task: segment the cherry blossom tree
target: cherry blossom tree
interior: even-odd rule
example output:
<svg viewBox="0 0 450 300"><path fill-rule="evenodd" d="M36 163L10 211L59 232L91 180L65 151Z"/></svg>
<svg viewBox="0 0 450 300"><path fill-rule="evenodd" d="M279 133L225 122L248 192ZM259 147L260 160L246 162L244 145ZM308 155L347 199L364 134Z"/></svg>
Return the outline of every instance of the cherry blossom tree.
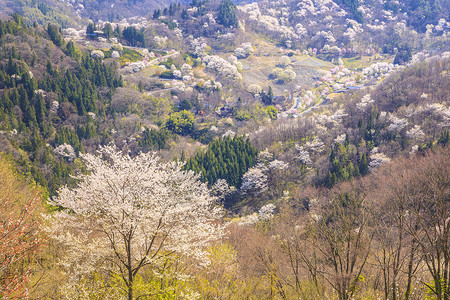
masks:
<svg viewBox="0 0 450 300"><path fill-rule="evenodd" d="M221 210L213 204L215 199L211 197L207 188L192 171L181 171L182 164L177 162L162 163L153 153L142 153L134 157L117 150L115 146L106 146L99 149L99 155L87 154L81 155L90 173L76 177L79 181L78 187L71 189L64 187L51 202L65 209L54 215L53 234L68 246L68 261L63 263L72 271L73 278L81 278L82 273L86 274L104 271L113 276L121 278L124 284L124 291L128 299L134 299L134 285L136 277L141 270L155 267L170 254L188 255L207 265L207 257L203 249L211 242L220 238L223 233L223 227L218 221L221 217Z"/></svg>

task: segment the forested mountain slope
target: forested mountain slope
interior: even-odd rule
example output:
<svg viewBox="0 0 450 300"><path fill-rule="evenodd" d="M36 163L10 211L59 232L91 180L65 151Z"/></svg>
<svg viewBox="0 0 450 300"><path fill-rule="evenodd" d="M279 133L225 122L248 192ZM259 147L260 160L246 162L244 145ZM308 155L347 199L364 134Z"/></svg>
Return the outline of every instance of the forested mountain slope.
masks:
<svg viewBox="0 0 450 300"><path fill-rule="evenodd" d="M87 24L87 18L96 21L100 20L109 21L119 21L124 18L148 16L154 9L163 8L173 3L183 3L183 1L167 0L105 0L80 0L72 1L66 0L62 1L52 0L0 0L0 10L3 15L6 16L14 12L18 12L22 14L26 22L30 24L36 22L40 24L45 24L48 22L53 22L68 27L74 27Z"/></svg>
<svg viewBox="0 0 450 300"><path fill-rule="evenodd" d="M264 1L198 0L182 3L142 0L36 0L0 1L0 7L7 16L0 21L0 298L63 299L310 299L449 299L450 182L449 178L450 76L448 1L361 1L346 0Z"/></svg>
<svg viewBox="0 0 450 300"><path fill-rule="evenodd" d="M1 50L0 65L0 102L1 150L12 155L18 162L24 172L33 176L38 183L52 191L67 180L69 175L76 166L77 153L85 151L80 138L95 138L101 130L96 125L99 119L104 118L108 100L113 90L122 85L121 79L116 72L114 66L106 65L82 53L72 42L65 44L57 28L50 24L46 31L42 28L27 28L22 18L16 14L13 21L1 22L0 27ZM68 124L70 117L74 122Z"/></svg>

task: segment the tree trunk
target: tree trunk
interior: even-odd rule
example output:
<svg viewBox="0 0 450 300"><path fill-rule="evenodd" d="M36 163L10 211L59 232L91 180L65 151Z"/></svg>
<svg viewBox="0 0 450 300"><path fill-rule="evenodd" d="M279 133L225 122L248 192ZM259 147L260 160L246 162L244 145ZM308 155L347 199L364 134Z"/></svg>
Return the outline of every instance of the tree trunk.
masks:
<svg viewBox="0 0 450 300"><path fill-rule="evenodd" d="M412 282L413 264L414 258L415 246L414 239L411 243L411 249L409 261L408 266L408 275L407 288L405 292L405 300L409 300L412 292L411 290Z"/></svg>

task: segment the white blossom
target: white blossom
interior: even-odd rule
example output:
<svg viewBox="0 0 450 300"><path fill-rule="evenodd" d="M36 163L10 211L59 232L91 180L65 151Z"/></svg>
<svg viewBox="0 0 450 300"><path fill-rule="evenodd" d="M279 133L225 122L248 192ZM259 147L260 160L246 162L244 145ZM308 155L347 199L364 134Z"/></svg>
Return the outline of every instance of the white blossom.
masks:
<svg viewBox="0 0 450 300"><path fill-rule="evenodd" d="M253 213L253 214L245 216L239 219L239 223L238 224L243 226L248 225L252 225L256 224L259 220L259 217L257 213Z"/></svg>
<svg viewBox="0 0 450 300"><path fill-rule="evenodd" d="M77 157L75 151L71 145L65 143L61 145L60 145L54 149L54 153L60 156L69 160L70 161L72 161Z"/></svg>
<svg viewBox="0 0 450 300"><path fill-rule="evenodd" d="M272 161L274 160L274 155L266 149L264 151L260 151L257 156L257 164L267 165Z"/></svg>
<svg viewBox="0 0 450 300"><path fill-rule="evenodd" d="M59 107L59 102L55 100L56 101L52 101L50 108L50 112L52 113L56 113Z"/></svg>
<svg viewBox="0 0 450 300"><path fill-rule="evenodd" d="M222 201L229 195L235 191L235 187L230 187L226 180L224 179L218 179L214 184L211 189L211 193L215 198L216 196L219 201Z"/></svg>
<svg viewBox="0 0 450 300"><path fill-rule="evenodd" d="M399 132L408 125L408 121L406 119L400 118L397 117L392 114L390 114L389 117L389 119L391 123L388 128L389 131L395 131Z"/></svg>
<svg viewBox="0 0 450 300"><path fill-rule="evenodd" d="M216 55L207 55L202 59L205 64L206 64L207 68L208 68L215 71L220 75L226 77L228 77L235 80L241 80L242 76L235 65L233 65L226 60Z"/></svg>
<svg viewBox="0 0 450 300"><path fill-rule="evenodd" d="M343 144L345 142L346 138L346 134L345 133L338 136L334 139L334 142L337 143Z"/></svg>
<svg viewBox="0 0 450 300"><path fill-rule="evenodd" d="M306 143L305 146L315 152L319 152L318 153L322 152L325 148L325 144L317 137L316 136L313 140Z"/></svg>
<svg viewBox="0 0 450 300"><path fill-rule="evenodd" d="M370 158L369 168L372 169L373 169L385 163L386 163L390 162L390 158L385 155L385 154L377 152L373 153L371 151Z"/></svg>
<svg viewBox="0 0 450 300"><path fill-rule="evenodd" d="M302 146L300 146L296 144L295 147L298 152L296 158L299 159L302 164L307 165L311 165L312 162L308 151Z"/></svg>
<svg viewBox="0 0 450 300"><path fill-rule="evenodd" d="M263 206L259 209L258 214L260 220L268 220L272 218L273 218L274 212L276 208L276 206L275 205L270 203Z"/></svg>
<svg viewBox="0 0 450 300"><path fill-rule="evenodd" d="M260 166L250 168L243 176L242 179L241 192L245 195L258 195L264 192L268 189L268 179L265 173L266 170Z"/></svg>
<svg viewBox="0 0 450 300"><path fill-rule="evenodd" d="M288 163L284 162L280 160L272 160L274 161L270 162L268 166L269 170L283 170L287 168L288 167Z"/></svg>
<svg viewBox="0 0 450 300"><path fill-rule="evenodd" d="M214 206L215 199L211 197L205 184L201 183L193 172L181 170L182 164L175 162L163 163L152 153L142 153L133 158L119 151L114 146L100 147L99 156L87 154L80 155L91 173L75 177L79 180L77 188L62 187L51 203L65 209L53 214L52 237L64 243L68 253L60 265L75 278L81 274L94 272L101 268L119 273L127 285L132 284L133 279L142 267L158 265L160 260L172 251L197 258L200 262L207 263L207 256L204 250L209 243L222 237L223 227L215 223L222 215L220 208Z"/></svg>
<svg viewBox="0 0 450 300"><path fill-rule="evenodd" d="M287 66L291 62L289 57L285 55L283 55L279 60L279 65L284 67Z"/></svg>
<svg viewBox="0 0 450 300"><path fill-rule="evenodd" d="M232 130L230 129L226 131L222 136L223 137L227 137L234 138L234 137L236 133Z"/></svg>
<svg viewBox="0 0 450 300"><path fill-rule="evenodd" d="M408 137L415 140L422 140L425 136L424 132L422 131L420 126L419 125L415 125L415 126L406 132L407 137Z"/></svg>
<svg viewBox="0 0 450 300"><path fill-rule="evenodd" d="M99 50L94 50L92 51L91 52L91 57L95 58L99 58L103 59L105 56L103 52Z"/></svg>
<svg viewBox="0 0 450 300"><path fill-rule="evenodd" d="M257 84L250 84L248 88L249 92L250 92L254 94L260 94L262 91L262 87Z"/></svg>
<svg viewBox="0 0 450 300"><path fill-rule="evenodd" d="M111 53L111 57L114 58L119 58L120 56L119 52L118 51L114 51Z"/></svg>
<svg viewBox="0 0 450 300"><path fill-rule="evenodd" d="M181 70L182 74L185 75L190 74L190 73L192 69L192 68L188 63L187 65L186 63L182 65Z"/></svg>
<svg viewBox="0 0 450 300"><path fill-rule="evenodd" d="M361 110L364 110L369 106L367 105L374 102L374 99L372 99L370 94L366 94L366 95L362 97L361 102L356 104L357 108Z"/></svg>

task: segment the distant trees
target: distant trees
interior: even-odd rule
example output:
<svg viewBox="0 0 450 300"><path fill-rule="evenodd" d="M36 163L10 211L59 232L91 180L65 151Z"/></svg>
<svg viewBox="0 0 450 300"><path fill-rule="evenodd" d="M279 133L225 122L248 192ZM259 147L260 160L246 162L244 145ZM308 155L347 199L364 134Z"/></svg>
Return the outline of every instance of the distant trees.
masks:
<svg viewBox="0 0 450 300"><path fill-rule="evenodd" d="M229 28L230 27L236 28L238 25L238 21L236 15L236 7L232 1L230 0L222 0L222 1L219 8L218 17L218 23L222 24L224 26Z"/></svg>
<svg viewBox="0 0 450 300"><path fill-rule="evenodd" d="M124 39L132 46L141 47L145 47L146 45L145 37L143 32L137 29L133 26L128 26L130 27L125 28L122 33Z"/></svg>
<svg viewBox="0 0 450 300"><path fill-rule="evenodd" d="M129 300L134 300L137 295L135 284L141 272L146 269L152 272L174 253L191 256L203 264L208 264L203 247L222 237L223 228L216 223L221 217L221 211L213 205L214 199L210 196L206 185L198 181L198 177L191 171L181 171L181 164L176 162L162 163L152 153L140 154L133 158L119 151L114 146L100 147L99 156L88 154L81 156L91 174L78 176L79 184L75 189L62 188L52 203L66 209L54 214L53 236L58 240L63 242L68 249L65 265L76 267L72 272L69 266L67 270L75 279L75 293L83 296L83 289L90 289L76 279L97 274L112 279L117 278L123 283L123 292Z"/></svg>
<svg viewBox="0 0 450 300"><path fill-rule="evenodd" d="M271 105L273 101L274 95L273 91L271 86L269 86L267 93L263 92L262 95L262 102L266 105Z"/></svg>
<svg viewBox="0 0 450 300"><path fill-rule="evenodd" d="M57 25L51 24L49 22L47 29L48 34L53 43L57 46L60 47L62 46L64 42L62 37L59 31L59 27Z"/></svg>
<svg viewBox="0 0 450 300"><path fill-rule="evenodd" d="M382 205L383 220L390 221L391 229L395 231L388 237L395 242L395 251L383 260L393 262L386 270L391 272L390 286L386 286L386 293L393 289L398 293L405 295L405 299L410 299L416 270L427 271L430 280L421 279L421 283L438 299L450 299L450 250L450 204L448 200L450 193L450 174L448 161L449 147L426 152L424 157L417 157L413 160L401 158L386 166L375 175L378 183L370 196L374 203ZM408 275L403 280L399 279L400 274ZM385 240L386 234L379 238Z"/></svg>
<svg viewBox="0 0 450 300"><path fill-rule="evenodd" d="M68 59L73 63L68 67L61 65L55 60L42 57L37 58L40 48L34 52L26 53L27 47L13 48L10 57L6 57L0 67L0 130L17 132L18 137L13 136L10 140L18 139L24 142L15 143L14 148L30 155L21 158L20 166L25 173L30 173L40 185L49 188L50 193L55 192L59 184L70 181L69 176L73 167L68 159L64 159L60 150L74 148L76 152L83 150L82 140L99 136L98 126L94 125L92 120L82 126L78 127L77 121L71 122L64 130L61 124L72 116L102 116L105 112L105 101L122 83L117 73L114 65L105 64L82 53L73 42L69 41L61 50L76 60ZM37 45L34 36L27 32L25 28L20 28L16 21L0 22L0 34L25 34L30 37L24 45L30 45L31 49ZM46 29L48 36L52 36L57 44L60 37L58 26L50 24ZM34 67L42 71L42 76L33 76L28 67L29 63L28 56ZM50 45L44 34L39 41L43 45ZM5 140L1 146L10 144ZM50 144L58 150L45 145ZM67 128L71 128L70 133L66 132ZM66 61L68 56L62 56Z"/></svg>
<svg viewBox="0 0 450 300"><path fill-rule="evenodd" d="M89 23L87 26L86 30L86 34L93 34L96 29L96 27L95 23Z"/></svg>
<svg viewBox="0 0 450 300"><path fill-rule="evenodd" d="M69 56L77 60L81 58L81 54L80 50L76 47L73 41L72 40L67 43L65 53Z"/></svg>
<svg viewBox="0 0 450 300"><path fill-rule="evenodd" d="M138 139L138 145L144 148L155 149L160 150L165 148L168 140L170 136L170 132L169 132L165 129L158 130L154 129L150 129L146 128Z"/></svg>
<svg viewBox="0 0 450 300"><path fill-rule="evenodd" d="M330 160L331 166L327 176L325 180L325 186L331 187L338 182L350 180L354 177L358 177L360 174L360 168L364 170L363 172L367 173L368 169L368 165L367 160L365 152L358 156L355 146L350 144L348 141L348 137L346 137L346 141L342 143L336 142L331 152L330 156Z"/></svg>
<svg viewBox="0 0 450 300"><path fill-rule="evenodd" d="M403 65L410 61L412 57L412 55L410 49L406 47L407 48L399 49L399 50L394 59L394 64Z"/></svg>
<svg viewBox="0 0 450 300"><path fill-rule="evenodd" d="M104 34L107 39L111 38L113 36L114 32L112 27L110 23L106 23L106 24L103 29Z"/></svg>
<svg viewBox="0 0 450 300"><path fill-rule="evenodd" d="M282 56L279 60L278 64L279 66L284 68L284 67L288 66L291 62L290 58L288 56L284 55L285 56Z"/></svg>
<svg viewBox="0 0 450 300"><path fill-rule="evenodd" d="M166 128L170 130L175 133L185 135L189 134L194 128L195 120L194 115L190 112L186 110L183 110L179 112L175 112L170 115L168 120L166 122Z"/></svg>
<svg viewBox="0 0 450 300"><path fill-rule="evenodd" d="M360 5L358 0L338 0L337 3L340 4L344 4L350 11L352 18L353 19L358 22L361 23L363 23L363 14L358 9Z"/></svg>
<svg viewBox="0 0 450 300"><path fill-rule="evenodd" d="M200 173L202 179L212 185L219 179L225 179L230 186L240 187L242 175L248 171L248 169L254 165L256 161L257 151L251 144L249 140L246 140L242 137L236 137L232 138L228 137L224 137L224 138L213 141L205 152L200 152L187 161L185 168Z"/></svg>

